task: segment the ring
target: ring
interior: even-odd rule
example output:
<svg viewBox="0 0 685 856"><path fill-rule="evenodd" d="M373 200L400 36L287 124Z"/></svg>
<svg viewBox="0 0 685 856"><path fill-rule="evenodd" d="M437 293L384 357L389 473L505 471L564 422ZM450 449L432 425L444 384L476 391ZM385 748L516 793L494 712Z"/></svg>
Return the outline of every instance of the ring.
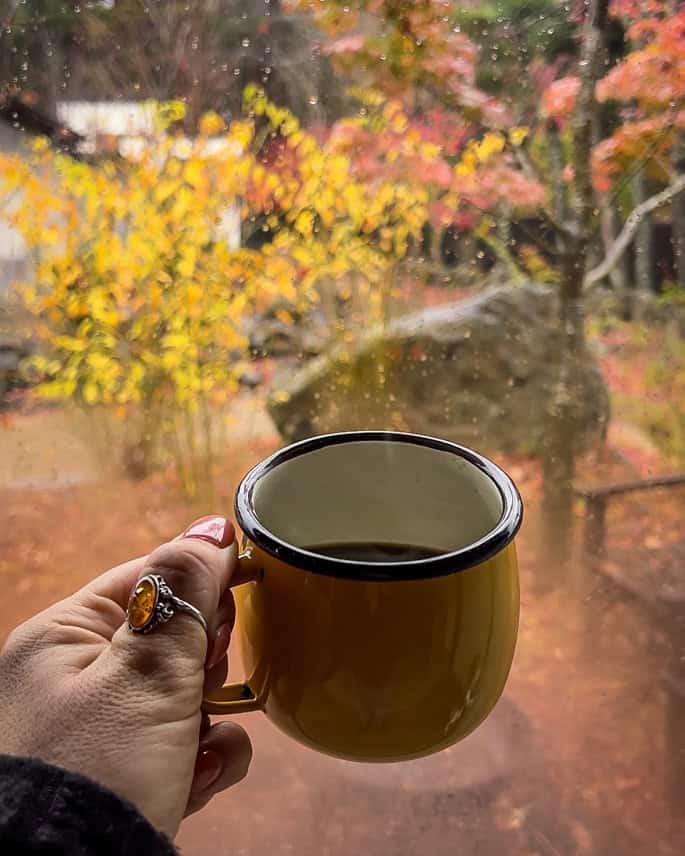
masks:
<svg viewBox="0 0 685 856"><path fill-rule="evenodd" d="M207 634L208 632L207 622L201 612L191 604L175 596L170 586L160 575L149 574L142 577L136 584L131 594L127 608L128 629L136 633L148 633L156 626L167 622L178 612L183 612L189 615L199 622Z"/></svg>

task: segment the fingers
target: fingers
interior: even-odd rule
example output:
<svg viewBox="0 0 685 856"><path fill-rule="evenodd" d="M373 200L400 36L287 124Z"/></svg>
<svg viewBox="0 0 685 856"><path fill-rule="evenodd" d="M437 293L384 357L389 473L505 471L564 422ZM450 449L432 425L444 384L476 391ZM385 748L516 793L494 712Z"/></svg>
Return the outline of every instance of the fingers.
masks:
<svg viewBox="0 0 685 856"><path fill-rule="evenodd" d="M224 657L227 652L236 617L236 609L232 591L229 589L223 594L213 620L209 626L209 640L206 661L206 668L210 670Z"/></svg>
<svg viewBox="0 0 685 856"><path fill-rule="evenodd" d="M242 727L233 722L222 722L210 727L201 737L193 781L186 811L187 815L199 810L216 794L242 780L247 773L252 756L252 747L248 736Z"/></svg>
<svg viewBox="0 0 685 856"><path fill-rule="evenodd" d="M228 671L228 659L225 654L213 667L206 669L204 680L203 697L207 697L207 694L223 686L226 682Z"/></svg>
<svg viewBox="0 0 685 856"><path fill-rule="evenodd" d="M155 574L163 578L175 596L189 603L201 612L207 623L211 646L212 666L224 656L236 611L228 588L237 564L237 548L235 544L233 525L221 516L198 520L180 537L155 549L144 561L120 566L117 577L107 575L94 585L102 594L105 587L119 599L123 594L122 579L132 587L142 575ZM144 654L145 663L140 665L147 671L166 663L177 670L181 660L185 667L183 673L203 667L208 650L208 635L197 619L179 610L167 624L154 627L148 635L132 634L125 624L113 635L112 644L114 651L122 650L135 657L135 651Z"/></svg>

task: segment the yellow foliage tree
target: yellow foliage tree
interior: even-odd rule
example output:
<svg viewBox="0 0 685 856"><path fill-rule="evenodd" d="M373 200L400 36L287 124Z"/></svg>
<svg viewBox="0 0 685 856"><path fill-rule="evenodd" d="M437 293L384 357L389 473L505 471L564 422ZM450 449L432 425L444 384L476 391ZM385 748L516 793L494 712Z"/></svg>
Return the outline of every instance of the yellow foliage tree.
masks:
<svg viewBox="0 0 685 856"><path fill-rule="evenodd" d="M301 128L293 115L267 101L258 89L247 91L248 118L226 126L216 113L203 117L193 140L171 132L170 123L179 116L179 105L159 105L158 133L125 157L97 163L75 161L38 140L31 159L0 155L0 209L24 238L33 255L33 280L19 285L19 293L34 319L41 348L33 363L43 379L39 389L44 396L110 408L125 418L130 431L129 462L145 471L161 437L172 450L186 490L192 494L210 469L212 456L212 419L235 391L247 352L244 319L278 299L301 308L319 299L321 282L333 282L344 293L352 276L358 286L369 322L382 317L384 286L395 263L406 254L412 236L418 236L427 216L427 195L418 184L359 176L346 150L346 135L333 135L323 144ZM230 209L239 209L244 220L262 218L273 236L258 249L231 246L222 226ZM286 157L269 163L261 155L265 139L279 139ZM395 112L387 121L402 121Z"/></svg>

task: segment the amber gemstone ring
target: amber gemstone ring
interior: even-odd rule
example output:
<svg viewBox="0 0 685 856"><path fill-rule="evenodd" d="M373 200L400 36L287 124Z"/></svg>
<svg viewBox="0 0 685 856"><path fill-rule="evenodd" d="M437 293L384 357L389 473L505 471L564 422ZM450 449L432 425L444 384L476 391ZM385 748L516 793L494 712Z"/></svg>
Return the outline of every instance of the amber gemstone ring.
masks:
<svg viewBox="0 0 685 856"><path fill-rule="evenodd" d="M200 611L191 604L175 596L170 586L161 576L153 574L144 575L136 584L129 599L127 610L128 627L134 633L148 633L158 625L166 623L178 612L183 612L189 615L199 622L207 634L208 630L206 620Z"/></svg>

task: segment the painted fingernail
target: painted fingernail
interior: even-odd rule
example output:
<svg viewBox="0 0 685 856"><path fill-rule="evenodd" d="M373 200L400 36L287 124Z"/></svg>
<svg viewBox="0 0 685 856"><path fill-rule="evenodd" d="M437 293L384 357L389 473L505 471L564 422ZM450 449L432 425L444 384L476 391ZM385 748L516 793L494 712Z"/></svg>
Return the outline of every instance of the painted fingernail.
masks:
<svg viewBox="0 0 685 856"><path fill-rule="evenodd" d="M222 760L218 753L211 750L201 751L196 762L192 788L196 791L201 791L207 789L217 780L221 773L222 769Z"/></svg>
<svg viewBox="0 0 685 856"><path fill-rule="evenodd" d="M211 515L199 519L193 522L183 533L183 537L200 539L212 544L217 547L224 548L232 544L235 538L235 530L232 522L223 517Z"/></svg>
<svg viewBox="0 0 685 856"><path fill-rule="evenodd" d="M231 627L229 623L223 623L217 630L211 646L211 649L208 655L205 668L209 669L213 668L222 658L226 654L230 640L231 634Z"/></svg>

